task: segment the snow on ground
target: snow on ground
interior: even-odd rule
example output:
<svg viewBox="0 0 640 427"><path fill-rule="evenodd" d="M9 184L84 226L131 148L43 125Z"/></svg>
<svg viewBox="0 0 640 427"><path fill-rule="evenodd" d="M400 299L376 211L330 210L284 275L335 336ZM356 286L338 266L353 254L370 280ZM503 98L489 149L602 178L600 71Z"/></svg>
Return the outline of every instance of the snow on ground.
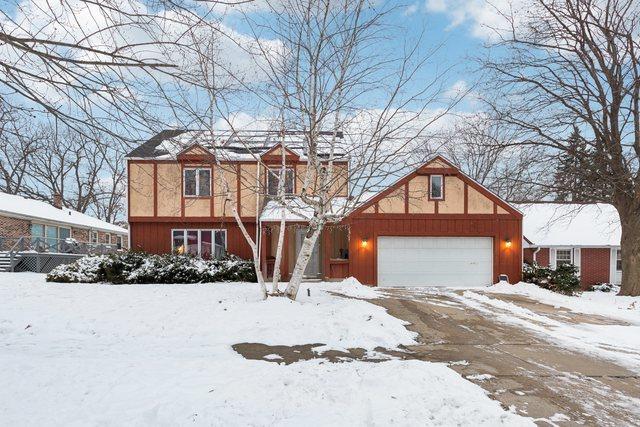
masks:
<svg viewBox="0 0 640 427"><path fill-rule="evenodd" d="M551 338L560 345L614 361L636 372L640 372L640 311L636 307L640 302L640 298L618 297L611 294L595 292L586 292L579 296L566 296L554 293L531 284L520 283L516 285L499 284L484 289L482 294L471 290L465 291L462 296L452 294L466 305L483 312L501 321L524 327ZM491 293L514 294L522 295L547 304L567 308L578 313L593 314L611 318L613 324L579 323L564 321L534 312L517 304L491 297ZM560 309L557 314L562 317Z"/></svg>
<svg viewBox="0 0 640 427"><path fill-rule="evenodd" d="M377 296L376 292L352 282L311 284L300 290L300 302L279 298L260 301L257 285L244 283L192 285L132 285L46 284L43 275L27 273L0 273L0 419L4 425L231 425L532 425L531 420L503 410L498 403L488 398L481 388L467 381L445 365L419 361L390 360L378 363L362 362L333 363L319 359L284 365L271 355L265 360L246 360L230 347L235 343L252 342L276 345L324 344L328 348L363 348L371 352L378 346L390 348L414 343L415 335L404 328L404 322L387 314L382 308L361 300L335 296L327 291L344 293L351 296Z"/></svg>
<svg viewBox="0 0 640 427"><path fill-rule="evenodd" d="M558 307L563 307L579 313L592 314L615 318L632 322L636 321L640 322L640 297L618 296L611 292L584 292L576 296L570 296L559 294L530 283L521 282L515 285L511 285L506 283L500 283L484 289L487 292L514 294L522 295L541 302Z"/></svg>

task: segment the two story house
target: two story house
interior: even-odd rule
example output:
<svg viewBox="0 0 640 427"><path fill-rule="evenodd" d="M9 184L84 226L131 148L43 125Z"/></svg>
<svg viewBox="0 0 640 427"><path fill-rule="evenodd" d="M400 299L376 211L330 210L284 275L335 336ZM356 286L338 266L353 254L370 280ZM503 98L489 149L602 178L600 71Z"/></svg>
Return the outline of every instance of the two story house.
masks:
<svg viewBox="0 0 640 427"><path fill-rule="evenodd" d="M203 257L220 257L228 252L250 260L251 251L235 218L236 212L251 237L259 241L261 265L268 278L273 270L279 227L282 216L281 208L270 199L278 192L279 175L268 170L280 170L283 160L286 165L284 190L294 202L303 191L312 195L314 188L304 188L307 164L302 132L251 132L211 136L201 131L165 130L133 150L128 156L128 213L131 248L154 253L187 253ZM512 282L520 279L522 260L522 213L464 174L443 157L436 156L352 209L346 217L325 227L305 272L306 278L335 279L353 276L365 284L391 286L461 286L489 284L495 282L500 274L507 274ZM285 280L289 277L306 231L307 218L303 204L287 213L281 272ZM338 206L353 196L349 178L349 158L334 150L333 176L330 193ZM320 158L327 159L327 154L320 151Z"/></svg>

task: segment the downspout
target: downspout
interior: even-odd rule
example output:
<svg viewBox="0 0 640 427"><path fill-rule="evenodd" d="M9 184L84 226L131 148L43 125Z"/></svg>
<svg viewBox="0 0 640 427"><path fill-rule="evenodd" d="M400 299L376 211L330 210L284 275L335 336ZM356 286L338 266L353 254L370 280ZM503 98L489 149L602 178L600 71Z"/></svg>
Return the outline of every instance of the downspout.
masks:
<svg viewBox="0 0 640 427"><path fill-rule="evenodd" d="M535 251L533 253L533 262L537 264L537 253L540 251L541 247L537 247Z"/></svg>

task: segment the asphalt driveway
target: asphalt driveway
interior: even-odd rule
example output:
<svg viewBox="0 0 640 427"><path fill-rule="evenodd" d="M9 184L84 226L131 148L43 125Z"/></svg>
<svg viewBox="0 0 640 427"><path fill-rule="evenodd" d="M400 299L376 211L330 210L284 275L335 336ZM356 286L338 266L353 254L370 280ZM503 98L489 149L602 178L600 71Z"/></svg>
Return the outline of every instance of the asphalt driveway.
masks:
<svg viewBox="0 0 640 427"><path fill-rule="evenodd" d="M445 363L469 380L478 384L505 407L536 419L539 425L587 425L610 426L640 425L640 376L612 362L560 347L532 331L498 321L486 312L462 305L453 293L434 290L384 289L388 297L370 301L386 308L390 314L409 322L408 329L419 333L421 344L407 349L409 353L405 357ZM491 298L499 298L533 311L538 314L568 322L603 324L618 324L612 319L597 316L581 314L555 308L520 296L494 294Z"/></svg>

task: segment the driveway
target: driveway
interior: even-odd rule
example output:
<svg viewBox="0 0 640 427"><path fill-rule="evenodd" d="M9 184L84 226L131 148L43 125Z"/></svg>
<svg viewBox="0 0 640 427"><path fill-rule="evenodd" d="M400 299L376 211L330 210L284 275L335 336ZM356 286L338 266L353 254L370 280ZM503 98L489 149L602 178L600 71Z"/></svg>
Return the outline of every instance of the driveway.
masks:
<svg viewBox="0 0 640 427"><path fill-rule="evenodd" d="M486 311L462 305L455 292L436 290L387 289L382 291L389 297L370 301L387 309L389 313L410 323L407 328L418 333L420 345L410 347L408 358L447 363L461 375L485 389L489 396L498 401L504 406L535 419L539 425L588 425L609 426L640 425L640 376L612 362L561 347L530 330L498 321ZM537 314L566 322L604 324L625 324L608 318L571 312L540 303L521 296L492 294L491 296L533 311Z"/></svg>

